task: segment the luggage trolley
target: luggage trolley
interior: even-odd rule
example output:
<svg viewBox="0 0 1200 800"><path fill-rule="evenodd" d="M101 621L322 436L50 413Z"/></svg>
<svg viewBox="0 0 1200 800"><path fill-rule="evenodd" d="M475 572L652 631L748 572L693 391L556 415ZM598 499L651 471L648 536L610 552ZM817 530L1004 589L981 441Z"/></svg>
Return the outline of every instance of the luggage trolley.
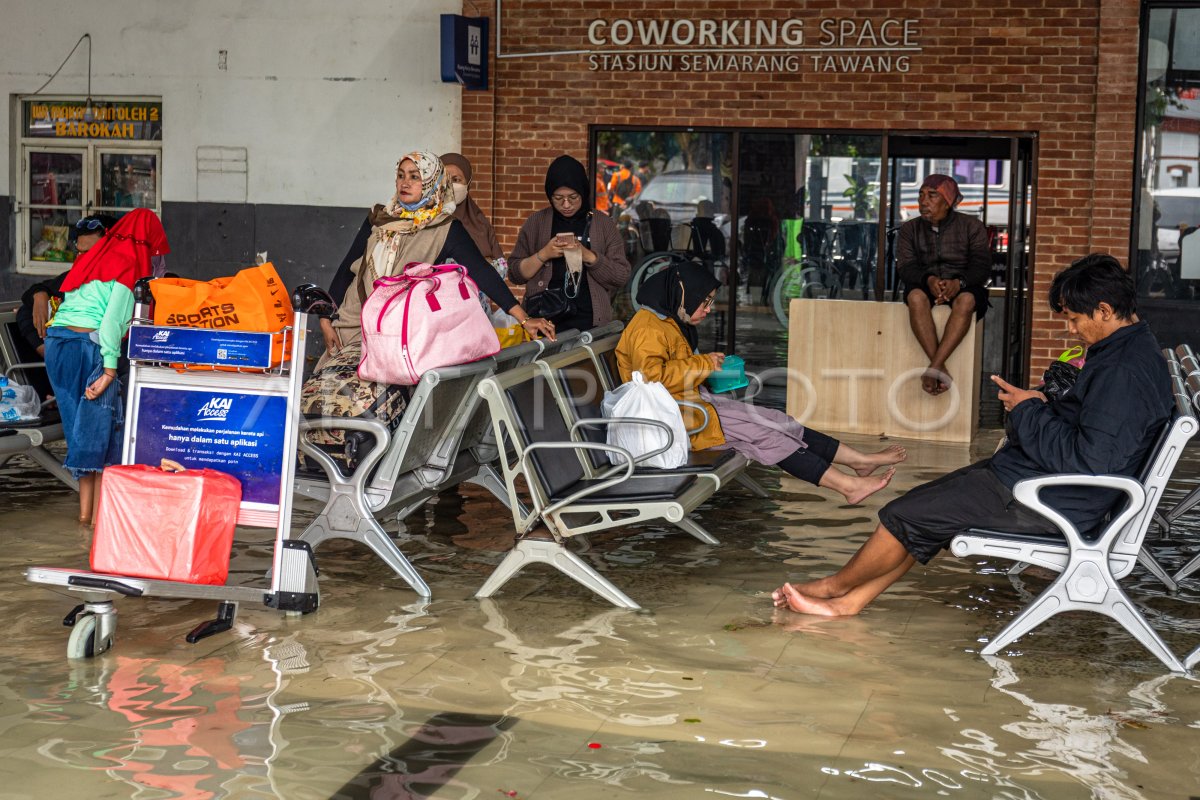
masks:
<svg viewBox="0 0 1200 800"><path fill-rule="evenodd" d="M319 605L315 563L308 543L289 537L308 313L334 306L325 291L309 283L297 288L292 298L295 311L292 325L272 334L206 328L160 327L151 324L149 284L146 280L135 285L136 308L128 339L130 364L122 464L157 464L166 457L188 468L211 468L234 475L242 482L243 492L237 525L276 529L269 587L209 585L46 567L30 567L25 574L29 582L64 587L83 599L62 621L71 628L67 649L68 658L87 658L111 648L116 628L115 595L219 600L218 617L200 624L187 635L188 643L231 628L240 602L257 603L285 612L310 613ZM272 350L290 353L290 362L279 357L273 366ZM183 366L215 368L194 371Z"/></svg>

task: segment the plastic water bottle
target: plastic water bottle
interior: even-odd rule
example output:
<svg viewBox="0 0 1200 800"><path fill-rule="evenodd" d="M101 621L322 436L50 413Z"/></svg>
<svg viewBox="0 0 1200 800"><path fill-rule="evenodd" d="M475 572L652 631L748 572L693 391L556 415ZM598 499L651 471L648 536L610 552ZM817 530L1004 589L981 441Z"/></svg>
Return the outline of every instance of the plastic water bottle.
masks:
<svg viewBox="0 0 1200 800"><path fill-rule="evenodd" d="M9 378L5 375L0 375L0 399L9 400L15 399L16 393L14 389L9 385Z"/></svg>

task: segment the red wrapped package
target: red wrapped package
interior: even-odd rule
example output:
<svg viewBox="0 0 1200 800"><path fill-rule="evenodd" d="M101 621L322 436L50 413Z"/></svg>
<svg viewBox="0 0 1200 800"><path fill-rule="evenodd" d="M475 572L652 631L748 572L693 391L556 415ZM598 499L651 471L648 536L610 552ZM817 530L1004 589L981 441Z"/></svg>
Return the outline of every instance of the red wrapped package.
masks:
<svg viewBox="0 0 1200 800"><path fill-rule="evenodd" d="M224 584L227 578L233 535L242 495L239 479L212 469L172 472L144 465L124 465L105 468L91 554L91 566L94 571L136 577L171 580L196 584Z"/></svg>

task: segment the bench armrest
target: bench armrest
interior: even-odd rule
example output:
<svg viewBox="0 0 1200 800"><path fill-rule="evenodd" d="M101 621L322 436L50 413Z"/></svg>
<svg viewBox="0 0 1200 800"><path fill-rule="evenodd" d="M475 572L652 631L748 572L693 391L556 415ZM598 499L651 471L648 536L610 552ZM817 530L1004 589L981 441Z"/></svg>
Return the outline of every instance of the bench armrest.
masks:
<svg viewBox="0 0 1200 800"><path fill-rule="evenodd" d="M1139 482L1126 476L1077 474L1059 474L1021 480L1014 486L1013 494L1018 501L1054 523L1060 530L1072 548L1110 549L1114 539L1131 519L1140 512L1146 501L1145 490ZM1123 511L1113 518L1096 541L1087 543L1069 520L1041 500L1040 491L1046 487L1077 486L1112 489L1124 492L1129 497L1129 502Z"/></svg>
<svg viewBox="0 0 1200 800"><path fill-rule="evenodd" d="M648 425L660 428L666 433L667 443L662 447L644 454L634 459L636 464L667 451L673 444L673 432L667 424L657 420L619 417L621 418L588 418L578 420L570 429L572 441L583 441L577 438L578 430L583 427L598 427L615 423Z"/></svg>
<svg viewBox="0 0 1200 800"><path fill-rule="evenodd" d="M695 409L701 413L703 421L698 427L691 429L686 429L686 432L690 435L697 433L706 428L710 421L709 412L703 405L690 401L680 400L676 400L677 405L683 408L685 407Z"/></svg>
<svg viewBox="0 0 1200 800"><path fill-rule="evenodd" d="M605 475L617 470L623 470L623 474L618 475L610 479L603 479L597 484L587 487L543 508L539 508L540 502L536 493L532 493L536 513L540 516L554 512L589 495L599 492L623 482L632 476L635 463L631 453L624 448L603 444L587 442L537 442L527 446L520 460L520 468L529 483L530 473L528 459L533 451L547 449L575 449L609 451L618 453L626 460L624 465L617 465Z"/></svg>
<svg viewBox="0 0 1200 800"><path fill-rule="evenodd" d="M45 362L22 362L13 364L6 369L4 375L9 378L14 371L26 369L40 369L45 370L46 366Z"/></svg>
<svg viewBox="0 0 1200 800"><path fill-rule="evenodd" d="M386 453L391 443L391 434L386 426L376 421L356 418L321 417L300 420L298 443L299 449L321 466L331 483L347 485L357 482L364 483L376 464ZM375 445L361 460L353 475L344 477L341 470L330 456L313 445L304 434L311 430L357 430L372 434L376 441Z"/></svg>

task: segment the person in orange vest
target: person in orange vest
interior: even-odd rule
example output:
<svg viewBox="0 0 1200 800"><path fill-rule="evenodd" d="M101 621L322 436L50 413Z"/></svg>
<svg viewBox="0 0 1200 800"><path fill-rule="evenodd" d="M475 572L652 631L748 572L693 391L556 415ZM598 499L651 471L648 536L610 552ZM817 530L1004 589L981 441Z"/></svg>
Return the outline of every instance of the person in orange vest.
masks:
<svg viewBox="0 0 1200 800"><path fill-rule="evenodd" d="M595 201L594 206L595 210L600 212L609 213L611 205L607 187L598 166L595 181Z"/></svg>
<svg viewBox="0 0 1200 800"><path fill-rule="evenodd" d="M612 206L622 209L627 207L640 192L642 188L641 180L634 174L632 162L627 160L622 164L621 168L614 173L609 183L608 188Z"/></svg>

